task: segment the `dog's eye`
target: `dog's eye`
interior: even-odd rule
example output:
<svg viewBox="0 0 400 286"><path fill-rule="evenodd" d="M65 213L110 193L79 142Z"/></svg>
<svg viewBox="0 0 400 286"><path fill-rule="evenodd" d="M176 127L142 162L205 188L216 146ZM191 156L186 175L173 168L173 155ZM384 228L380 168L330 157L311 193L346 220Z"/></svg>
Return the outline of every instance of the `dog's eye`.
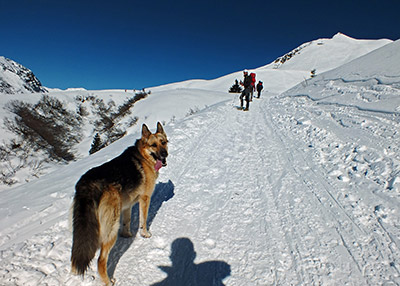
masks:
<svg viewBox="0 0 400 286"><path fill-rule="evenodd" d="M155 147L157 147L157 145L158 144L154 143L150 146Z"/></svg>

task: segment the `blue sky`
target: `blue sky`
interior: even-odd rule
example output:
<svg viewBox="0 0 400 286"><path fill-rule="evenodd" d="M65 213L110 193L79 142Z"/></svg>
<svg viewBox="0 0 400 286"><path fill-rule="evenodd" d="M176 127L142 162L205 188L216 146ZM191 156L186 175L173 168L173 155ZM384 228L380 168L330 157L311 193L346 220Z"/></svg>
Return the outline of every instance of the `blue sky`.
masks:
<svg viewBox="0 0 400 286"><path fill-rule="evenodd" d="M78 0L0 0L0 55L16 61L32 70L45 86L55 88L83 87L87 89L138 89L191 79L213 79L246 68L250 69L265 65L305 42L320 38L330 38L339 31L356 39L374 39L385 38L396 40L400 38L400 0L326 1L291 0L283 1L235 1L203 0L199 1L135 0L92 1Z"/></svg>

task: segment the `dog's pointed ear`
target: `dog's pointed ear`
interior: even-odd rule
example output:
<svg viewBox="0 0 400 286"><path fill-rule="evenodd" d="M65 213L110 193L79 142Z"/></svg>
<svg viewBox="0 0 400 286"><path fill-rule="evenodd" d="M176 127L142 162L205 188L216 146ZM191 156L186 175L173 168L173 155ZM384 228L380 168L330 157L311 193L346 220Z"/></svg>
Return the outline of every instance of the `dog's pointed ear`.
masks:
<svg viewBox="0 0 400 286"><path fill-rule="evenodd" d="M161 123L159 121L157 124L157 129L156 133L166 134L165 133Z"/></svg>
<svg viewBox="0 0 400 286"><path fill-rule="evenodd" d="M143 124L142 127L142 138L148 138L151 134L151 133L146 124Z"/></svg>

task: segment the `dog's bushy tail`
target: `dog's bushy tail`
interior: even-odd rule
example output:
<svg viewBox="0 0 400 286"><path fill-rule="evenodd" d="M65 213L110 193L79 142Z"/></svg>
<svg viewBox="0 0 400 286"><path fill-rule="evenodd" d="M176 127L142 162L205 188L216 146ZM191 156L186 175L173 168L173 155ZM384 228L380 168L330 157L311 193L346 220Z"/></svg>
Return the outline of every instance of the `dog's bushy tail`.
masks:
<svg viewBox="0 0 400 286"><path fill-rule="evenodd" d="M84 275L99 246L99 222L96 214L97 212L97 204L93 197L81 195L78 193L90 194L85 190L79 190L82 192L78 192L78 185L73 204L73 242L71 254L71 262L72 270L75 274Z"/></svg>

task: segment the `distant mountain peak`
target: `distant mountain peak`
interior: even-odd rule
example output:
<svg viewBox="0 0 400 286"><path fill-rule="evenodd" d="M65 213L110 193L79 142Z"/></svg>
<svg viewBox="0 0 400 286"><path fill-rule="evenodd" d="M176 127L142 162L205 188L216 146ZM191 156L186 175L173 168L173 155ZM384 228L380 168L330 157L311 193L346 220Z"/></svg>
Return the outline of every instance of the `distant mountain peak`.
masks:
<svg viewBox="0 0 400 286"><path fill-rule="evenodd" d="M336 33L332 38L332 40L337 40L352 41L357 41L357 39L351 37L344 34L340 32Z"/></svg>
<svg viewBox="0 0 400 286"><path fill-rule="evenodd" d="M352 38L338 31L332 38L322 38L307 42L278 58L268 66L274 69L297 70L310 71L316 69L320 73L331 69L341 65L380 47L381 47L393 41L385 39L377 40L360 40Z"/></svg>
<svg viewBox="0 0 400 286"><path fill-rule="evenodd" d="M34 75L32 71L18 63L10 59L0 56L0 93L10 94L27 93L33 93L48 92L42 85L38 78Z"/></svg>
<svg viewBox="0 0 400 286"><path fill-rule="evenodd" d="M336 33L332 38L340 38L338 37L348 38L352 39L352 38L340 32Z"/></svg>

